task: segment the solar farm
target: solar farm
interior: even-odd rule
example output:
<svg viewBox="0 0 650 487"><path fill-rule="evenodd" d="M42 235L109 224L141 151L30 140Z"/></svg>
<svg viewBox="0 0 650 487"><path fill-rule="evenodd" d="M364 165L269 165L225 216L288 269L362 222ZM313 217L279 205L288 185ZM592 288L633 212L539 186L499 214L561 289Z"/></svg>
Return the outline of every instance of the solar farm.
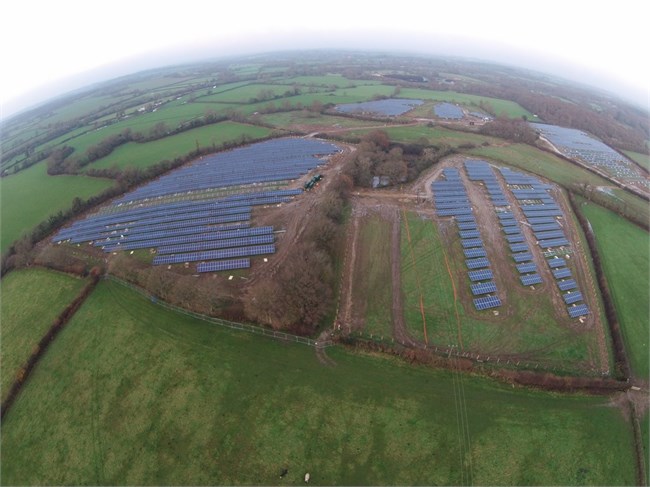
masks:
<svg viewBox="0 0 650 487"><path fill-rule="evenodd" d="M156 253L152 265L164 265L196 263L196 272L200 273L247 268L251 266L250 257L273 254L275 250L274 228L270 226L251 226L252 208L286 203L302 193L302 189L283 189L291 182L324 163L324 158L340 151L336 145L312 139L282 138L259 143L202 158L129 193L85 218L60 231L52 240L56 243L68 242L72 244L89 243L107 253L148 249Z"/></svg>
<svg viewBox="0 0 650 487"><path fill-rule="evenodd" d="M637 166L624 156L599 140L580 130L545 124L531 123L531 126L546 138L564 155L577 160L585 164L593 166L601 170L605 173L623 182L637 184L648 190L648 180L641 173Z"/></svg>
<svg viewBox="0 0 650 487"><path fill-rule="evenodd" d="M446 102L435 104L433 108L435 116L442 119L459 120L464 117L463 110L459 106Z"/></svg>
<svg viewBox="0 0 650 487"><path fill-rule="evenodd" d="M366 114L391 117L401 115L422 104L424 101L417 99L385 99L373 101L336 105L335 109L340 112L352 114Z"/></svg>
<svg viewBox="0 0 650 487"><path fill-rule="evenodd" d="M590 312L566 259L573 251L571 242L563 229L567 218L552 194L553 187L535 177L504 167L496 168L484 161L467 159L461 169L451 167L443 169L440 176L431 185L436 215L440 221L450 220L456 227L468 274L467 282L474 307L478 312L503 306L508 300L507 290L499 287L493 278L500 273L490 260L491 252L509 253L512 265L517 271L520 285L533 289L545 283L536 262L545 262L554 278L554 292L559 293L563 301L566 315L573 319L587 316ZM491 251L483 240L473 207L467 192L466 184L479 185L486 192L500 229L501 237L498 242L490 242ZM531 233L536 245L531 248L524 233L524 227ZM461 177L462 168L466 172L467 184Z"/></svg>

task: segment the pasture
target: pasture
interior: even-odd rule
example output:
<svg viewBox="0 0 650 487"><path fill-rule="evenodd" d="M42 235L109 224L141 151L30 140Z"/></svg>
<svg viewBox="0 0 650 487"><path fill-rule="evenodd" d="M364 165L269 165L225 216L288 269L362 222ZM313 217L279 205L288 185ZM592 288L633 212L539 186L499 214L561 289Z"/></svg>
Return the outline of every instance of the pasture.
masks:
<svg viewBox="0 0 650 487"><path fill-rule="evenodd" d="M358 247L354 272L354 280L352 301L355 318L363 320L364 325L363 330L366 334L370 334L388 339L393 336L392 327L392 313L391 230L391 223L378 215L374 215L362 220L358 237Z"/></svg>
<svg viewBox="0 0 650 487"><path fill-rule="evenodd" d="M242 136L248 136L253 140L268 136L271 131L267 128L233 122L223 122L193 129L171 136L145 143L131 142L117 148L109 155L85 167L98 169L116 167L121 169L130 168L144 169L164 160L172 160L178 157L182 157L199 148L213 147L215 151L220 149L225 141L233 141Z"/></svg>
<svg viewBox="0 0 650 487"><path fill-rule="evenodd" d="M116 283L102 282L52 345L2 424L2 484L142 484L270 484L285 485L302 483L306 471L314 484L430 485L441 484L629 485L635 481L632 433L622 414L604 398L550 394L520 389L474 377L457 377L448 372L410 366L394 359L333 348L326 352L338 365L326 368L317 360L312 348L234 332L163 309Z"/></svg>
<svg viewBox="0 0 650 487"><path fill-rule="evenodd" d="M639 377L647 379L650 375L650 363L649 359L650 323L649 311L650 307L650 257L647 252L650 247L650 237L647 232L608 210L583 200L580 207L592 225L603 267L614 302L624 337L626 349L634 374Z"/></svg>
<svg viewBox="0 0 650 487"><path fill-rule="evenodd" d="M497 287L505 291L504 305L498 309L498 316L491 311L476 312L472 303L464 257L458 242L451 237L456 231L449 223L442 232L433 220L422 218L414 213L405 213L402 219L401 260L404 318L409 332L420 341L427 339L429 344L444 348L453 346L486 356L497 355L522 356L528 362L539 364L546 369L565 372L593 374L600 367L597 339L593 331L576 332L571 328L564 307L556 308L551 300L549 284L534 291L520 285L514 265L510 261L504 268L492 266Z"/></svg>
<svg viewBox="0 0 650 487"><path fill-rule="evenodd" d="M0 227L1 233L0 248L3 253L12 242L31 230L42 221L46 220L49 216L70 208L73 200L76 196L84 199L97 194L113 185L113 180L68 175L48 176L46 163L42 162L16 174L0 179Z"/></svg>
<svg viewBox="0 0 650 487"><path fill-rule="evenodd" d="M418 125L416 126L397 126L382 128L389 136L392 141L399 142L407 144L412 143L422 143L426 139L426 144L437 145L445 144L454 147L458 147L462 145L471 144L478 146L484 143L492 144L497 144L501 141L493 137L481 135L476 133L451 130L440 126L428 127L424 125ZM373 129L364 129L347 132L352 136L361 136L369 133Z"/></svg>
<svg viewBox="0 0 650 487"><path fill-rule="evenodd" d="M635 152L629 151L623 151L626 155L642 167L649 171L650 171L650 156L647 154L643 154Z"/></svg>
<svg viewBox="0 0 650 487"><path fill-rule="evenodd" d="M2 303L0 310L0 348L1 352L0 395L3 399L14 379L19 368L23 365L40 339L61 311L74 299L85 283L82 279L58 272L37 268L33 268L11 272L0 280Z"/></svg>

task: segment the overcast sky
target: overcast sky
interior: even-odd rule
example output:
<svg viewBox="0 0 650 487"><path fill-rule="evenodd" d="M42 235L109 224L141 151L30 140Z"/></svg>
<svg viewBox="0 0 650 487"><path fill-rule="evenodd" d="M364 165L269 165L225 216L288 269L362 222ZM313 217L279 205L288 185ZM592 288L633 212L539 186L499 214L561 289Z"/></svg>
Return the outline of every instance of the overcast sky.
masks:
<svg viewBox="0 0 650 487"><path fill-rule="evenodd" d="M1 58L0 97L3 116L85 84L161 65L236 54L257 53L283 49L332 48L394 50L478 58L516 65L558 75L612 91L647 108L649 104L650 64L646 45L650 45L650 3L646 0L620 0L615 2L570 0L536 2L500 0L425 1L403 0L328 0L323 2L287 0L212 1L114 0L107 2L68 0L22 0L1 2L0 53Z"/></svg>

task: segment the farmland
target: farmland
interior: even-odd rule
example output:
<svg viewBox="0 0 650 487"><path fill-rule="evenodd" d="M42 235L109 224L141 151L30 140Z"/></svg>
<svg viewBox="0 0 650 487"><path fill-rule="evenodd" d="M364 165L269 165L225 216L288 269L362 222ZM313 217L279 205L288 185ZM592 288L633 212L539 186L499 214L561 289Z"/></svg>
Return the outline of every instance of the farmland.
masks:
<svg viewBox="0 0 650 487"><path fill-rule="evenodd" d="M416 126L401 126L385 127L385 132L389 134L391 140L404 143L418 143L426 139L427 143L434 145L444 144L454 147L466 144L480 145L484 143L493 144L498 143L498 139L470 132L458 131L451 130L447 128L438 126L430 127L423 125ZM347 132L351 136L361 136L371 131L366 129Z"/></svg>
<svg viewBox="0 0 650 487"><path fill-rule="evenodd" d="M48 270L35 268L13 272L1 280L2 306L0 310L0 320L3 324L0 329L1 361L2 365L0 389L4 397L16 374L51 323L67 304L71 302L84 285L84 280Z"/></svg>
<svg viewBox="0 0 650 487"><path fill-rule="evenodd" d="M650 171L650 155L629 151L624 151L625 154L633 160L643 167L648 171Z"/></svg>
<svg viewBox="0 0 650 487"><path fill-rule="evenodd" d="M163 309L118 284L103 281L50 348L2 426L2 478L4 484L296 484L307 471L316 484L512 484L563 485L570 484L615 485L635 483L631 433L622 415L603 398L561 396L506 387L484 379L467 377L458 382L449 373L405 365L391 359L349 352L340 348L327 349L337 367L322 367L309 347L280 343L249 335L233 333ZM459 437L456 419L459 404L466 415L469 443ZM288 468L288 476L278 481L282 468ZM464 403L455 402L461 386Z"/></svg>
<svg viewBox="0 0 650 487"><path fill-rule="evenodd" d="M650 328L648 313L650 306L650 289L648 279L650 272L650 265L648 251L650 240L648 233L607 210L593 204L584 202L580 207L592 225L608 284L613 297L624 336L626 347L634 373L640 377L648 377L650 365L648 357L650 352L649 340Z"/></svg>
<svg viewBox="0 0 650 487"><path fill-rule="evenodd" d="M53 177L47 175L47 168L45 163L40 163L15 175L0 179L1 209L1 243L0 248L4 252L10 244L51 215L71 207L72 201L76 196L84 199L97 194L111 186L114 181L82 176L62 175Z"/></svg>
<svg viewBox="0 0 650 487"><path fill-rule="evenodd" d="M186 131L176 135L145 143L130 142L116 149L109 155L98 160L87 167L98 169L116 167L121 169L128 168L136 168L143 169L164 160L170 160L185 156L197 148L213 147L218 150L224 142L233 141L243 136L248 137L252 140L267 136L271 132L267 128L230 122L224 122L218 124L210 125Z"/></svg>
<svg viewBox="0 0 650 487"><path fill-rule="evenodd" d="M487 355L525 356L528 360L561 370L580 370L598 366L595 333L574 333L566 324L565 310L561 308L559 316L551 300L549 292L537 292L533 298L530 291L517 284L510 284L507 290L506 307L500 311L499 316L476 313L468 297L466 271L460 245L449 243L449 236L438 229L435 222L410 212L402 220L402 287L405 301L404 306L405 321L409 332L419 340L427 340L429 344L446 348L450 345L463 349L479 351ZM505 283L511 269L499 268L497 279Z"/></svg>

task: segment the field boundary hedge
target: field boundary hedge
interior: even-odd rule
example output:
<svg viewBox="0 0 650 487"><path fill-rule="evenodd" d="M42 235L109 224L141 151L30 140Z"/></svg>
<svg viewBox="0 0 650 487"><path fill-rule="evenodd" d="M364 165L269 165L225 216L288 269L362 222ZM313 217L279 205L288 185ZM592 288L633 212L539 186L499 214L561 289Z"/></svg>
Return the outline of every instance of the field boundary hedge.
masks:
<svg viewBox="0 0 650 487"><path fill-rule="evenodd" d="M55 318L50 327L34 348L31 354L25 363L19 370L6 398L4 399L0 408L0 421L2 420L20 392L32 371L44 354L50 344L69 321L80 307L96 286L100 279L100 273L98 269L92 269L90 282L82 289L74 300Z"/></svg>
<svg viewBox="0 0 650 487"><path fill-rule="evenodd" d="M271 338L285 342L294 342L321 349L334 345L330 340L315 340L313 339L249 324L234 322L197 313L171 304L155 296L145 289L109 274L105 274L102 278L117 283L132 290L145 297L155 304L163 307L172 311L233 330L242 331Z"/></svg>

